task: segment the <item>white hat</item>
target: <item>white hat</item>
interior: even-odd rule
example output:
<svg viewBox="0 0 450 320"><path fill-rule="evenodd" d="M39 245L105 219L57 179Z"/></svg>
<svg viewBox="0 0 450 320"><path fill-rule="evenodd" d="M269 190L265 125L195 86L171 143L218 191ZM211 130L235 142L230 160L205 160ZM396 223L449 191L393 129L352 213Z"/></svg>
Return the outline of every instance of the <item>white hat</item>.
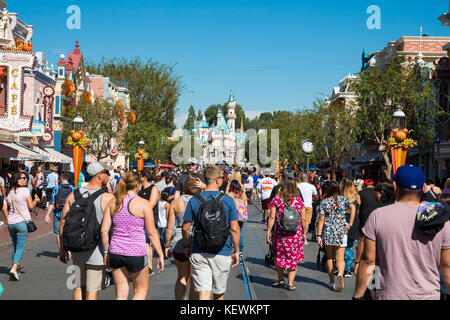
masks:
<svg viewBox="0 0 450 320"><path fill-rule="evenodd" d="M196 158L189 158L186 163L187 164L198 164Z"/></svg>
<svg viewBox="0 0 450 320"><path fill-rule="evenodd" d="M93 177L105 170L105 169L101 163L97 162L92 162L87 168L87 172L89 176Z"/></svg>

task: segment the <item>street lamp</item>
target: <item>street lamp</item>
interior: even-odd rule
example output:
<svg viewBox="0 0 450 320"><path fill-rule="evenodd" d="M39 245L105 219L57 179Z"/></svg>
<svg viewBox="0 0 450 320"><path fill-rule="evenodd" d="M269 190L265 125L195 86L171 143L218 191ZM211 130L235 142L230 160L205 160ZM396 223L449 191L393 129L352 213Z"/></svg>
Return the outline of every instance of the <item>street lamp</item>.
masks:
<svg viewBox="0 0 450 320"><path fill-rule="evenodd" d="M73 129L76 131L81 130L82 124L83 126L84 121L81 117L79 112L78 112L76 117L73 120Z"/></svg>
<svg viewBox="0 0 450 320"><path fill-rule="evenodd" d="M307 156L307 172L309 175L309 160L310 156L314 151L315 148L313 143L311 140L307 139L301 143L301 148L303 151Z"/></svg>
<svg viewBox="0 0 450 320"><path fill-rule="evenodd" d="M145 142L141 139L138 143L140 148L143 149L143 148L145 144Z"/></svg>
<svg viewBox="0 0 450 320"><path fill-rule="evenodd" d="M400 106L397 106L397 108L392 117L393 121L393 127L394 129L398 129L400 130L405 128L406 126L406 116L404 112L402 110Z"/></svg>

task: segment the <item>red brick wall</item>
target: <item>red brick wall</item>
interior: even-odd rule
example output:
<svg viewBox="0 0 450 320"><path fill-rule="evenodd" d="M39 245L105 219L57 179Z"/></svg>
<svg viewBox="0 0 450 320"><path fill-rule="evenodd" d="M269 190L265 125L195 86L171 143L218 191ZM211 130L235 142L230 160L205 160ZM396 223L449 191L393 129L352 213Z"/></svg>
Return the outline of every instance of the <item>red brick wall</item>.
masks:
<svg viewBox="0 0 450 320"><path fill-rule="evenodd" d="M422 44L422 52L428 52L445 53L447 52L441 48L450 42L450 41L439 41L435 40L437 41L427 42L423 41ZM398 48L399 51L414 52L419 52L420 50L420 43L415 41L414 42L406 40L404 43L399 45Z"/></svg>

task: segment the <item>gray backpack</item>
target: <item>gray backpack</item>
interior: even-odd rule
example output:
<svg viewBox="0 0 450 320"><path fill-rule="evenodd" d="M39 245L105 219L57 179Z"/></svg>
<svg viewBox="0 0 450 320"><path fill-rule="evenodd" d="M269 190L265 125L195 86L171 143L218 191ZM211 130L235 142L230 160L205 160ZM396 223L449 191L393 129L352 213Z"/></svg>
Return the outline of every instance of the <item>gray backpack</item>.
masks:
<svg viewBox="0 0 450 320"><path fill-rule="evenodd" d="M278 221L281 230L285 232L293 235L297 233L299 227L300 219L300 215L296 209L284 202L285 206L285 207Z"/></svg>

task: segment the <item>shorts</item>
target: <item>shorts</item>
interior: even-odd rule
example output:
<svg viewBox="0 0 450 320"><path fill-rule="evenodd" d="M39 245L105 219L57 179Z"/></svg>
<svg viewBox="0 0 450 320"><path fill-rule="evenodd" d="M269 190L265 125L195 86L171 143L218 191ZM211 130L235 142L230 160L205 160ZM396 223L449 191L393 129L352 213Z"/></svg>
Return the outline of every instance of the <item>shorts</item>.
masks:
<svg viewBox="0 0 450 320"><path fill-rule="evenodd" d="M184 253L180 253L173 251L172 253L175 260L179 262L185 262L189 260Z"/></svg>
<svg viewBox="0 0 450 320"><path fill-rule="evenodd" d="M61 217L57 217L56 213L55 215L54 213L53 220L53 233L57 235L59 235L61 221Z"/></svg>
<svg viewBox="0 0 450 320"><path fill-rule="evenodd" d="M213 294L219 295L225 293L231 266L231 256L216 255L203 253L204 254L194 253L190 256L190 260L192 267L192 273L191 277L195 292L213 291Z"/></svg>
<svg viewBox="0 0 450 320"><path fill-rule="evenodd" d="M105 274L105 266L89 265L83 262L75 262L74 260L73 264L79 268L80 282L77 281L76 288L86 288L86 292L97 292L101 290L103 281Z"/></svg>
<svg viewBox="0 0 450 320"><path fill-rule="evenodd" d="M51 199L53 191L53 188L47 188L46 191L46 197L47 201Z"/></svg>
<svg viewBox="0 0 450 320"><path fill-rule="evenodd" d="M114 254L110 254L109 261L111 268L115 269L119 269L125 266L129 273L135 273L139 272L145 268L148 264L148 256L126 256Z"/></svg>
<svg viewBox="0 0 450 320"><path fill-rule="evenodd" d="M270 198L266 199L261 201L262 205L262 210L269 210L271 206L270 207L271 202Z"/></svg>
<svg viewBox="0 0 450 320"><path fill-rule="evenodd" d="M307 207L305 207L305 213L306 223L309 225L311 223L312 219L313 208Z"/></svg>

